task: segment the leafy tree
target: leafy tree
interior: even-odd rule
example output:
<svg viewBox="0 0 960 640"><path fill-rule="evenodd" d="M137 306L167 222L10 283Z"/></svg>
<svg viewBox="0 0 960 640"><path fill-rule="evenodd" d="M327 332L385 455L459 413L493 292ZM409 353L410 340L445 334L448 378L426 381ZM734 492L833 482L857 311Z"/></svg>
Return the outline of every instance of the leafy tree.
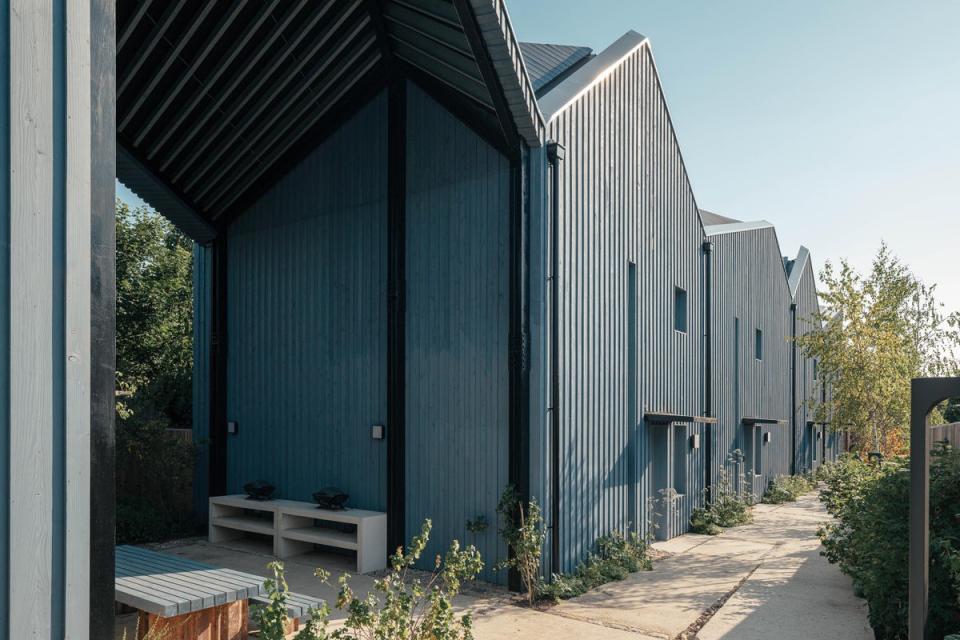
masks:
<svg viewBox="0 0 960 640"><path fill-rule="evenodd" d="M882 243L867 274L858 273L845 259L836 267L827 261L821 273L823 309L806 321L823 326L796 339L805 356L817 359L821 380L832 389L825 402L814 401L816 419L850 431L854 447L892 453L906 447L910 409L910 382L912 377L951 375L957 371L960 342L960 314L945 314L942 304L936 299L934 285L926 285Z"/></svg>
<svg viewBox="0 0 960 640"><path fill-rule="evenodd" d="M116 204L117 266L117 346L118 406L121 418L127 419L135 414L144 420L162 418L172 426L190 426L192 394L192 243L162 216L144 207L133 209L118 199Z"/></svg>
<svg viewBox="0 0 960 640"><path fill-rule="evenodd" d="M117 270L117 496L117 539L121 542L156 541L191 533L195 526L191 514L191 485L196 454L194 446L169 433L168 427L191 427L192 399L192 243L165 219L147 208L133 209L118 199L116 203Z"/></svg>

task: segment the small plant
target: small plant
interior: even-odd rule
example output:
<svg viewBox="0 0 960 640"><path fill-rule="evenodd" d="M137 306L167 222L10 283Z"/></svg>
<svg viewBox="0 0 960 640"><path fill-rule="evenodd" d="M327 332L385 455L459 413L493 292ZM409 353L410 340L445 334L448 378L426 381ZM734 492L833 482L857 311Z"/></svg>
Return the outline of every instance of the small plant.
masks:
<svg viewBox="0 0 960 640"><path fill-rule="evenodd" d="M811 476L803 475L795 475L793 476L778 476L769 483L768 487L761 500L764 504L782 504L786 502L794 502L800 496L810 492L815 488L815 482Z"/></svg>
<svg viewBox="0 0 960 640"><path fill-rule="evenodd" d="M522 499L512 484L504 490L497 507L501 523L500 533L504 539L510 551L510 557L499 564L498 568L516 569L527 593L528 604L534 605L539 580L541 555L546 533L539 505L535 499L529 500L525 511Z"/></svg>
<svg viewBox="0 0 960 640"><path fill-rule="evenodd" d="M274 577L264 580L264 589L269 600L268 604L257 606L254 611L254 617L259 629L259 637L265 640L285 640L290 621L287 614L286 603L289 591L285 576L283 562L273 561L267 565ZM326 632L329 616L329 606L324 602L321 607L311 609L308 614L309 619L305 626L294 636L295 640L326 640L330 637ZM318 569L316 574L325 582L329 574Z"/></svg>
<svg viewBox="0 0 960 640"><path fill-rule="evenodd" d="M537 598L555 602L581 595L591 589L610 582L622 580L631 573L653 568L648 553L648 545L635 531L625 536L617 530L598 539L596 545L596 552L589 555L572 574L554 574L550 582L541 582L537 588Z"/></svg>
<svg viewBox="0 0 960 640"><path fill-rule="evenodd" d="M444 557L436 556L434 570L426 584L419 578L408 575L425 550L432 526L430 519L424 521L420 534L414 537L406 550L400 547L391 558L391 569L385 577L374 581L374 592L363 599L356 597L349 585L349 576L345 574L338 579L340 588L336 607L349 613L342 628L335 631L330 637L339 640L389 639L418 640L466 640L472 637L472 621L469 612L458 619L454 614L451 600L459 594L464 582L474 579L484 567L478 550L472 545L463 550L455 539Z"/></svg>
<svg viewBox="0 0 960 640"><path fill-rule="evenodd" d="M695 533L710 535L718 535L723 529L742 525L753 521L750 508L754 501L752 492L734 490L727 468L721 468L719 482L713 488L713 499L703 507L695 508L691 515L691 530ZM727 462L736 469L740 478L740 486L743 487L745 482L742 471L742 453L738 450L734 450Z"/></svg>
<svg viewBox="0 0 960 640"><path fill-rule="evenodd" d="M331 610L327 604L311 609L306 625L294 636L295 640L470 640L472 622L469 612L458 618L453 613L452 599L459 594L464 582L475 578L484 567L479 553L472 545L462 550L455 539L444 557L436 556L434 570L426 582L410 573L427 546L432 525L428 518L422 525L420 534L414 537L407 548L400 547L390 559L390 570L386 576L374 581L374 590L363 599L356 597L349 584L350 575L340 575L336 608L348 614L343 626L330 633L327 629ZM259 627L259 637L265 640L284 640L288 621L286 606L288 591L283 564L275 561L268 565L274 576L263 583L270 602L258 608L254 615ZM314 575L329 586L330 573L318 568Z"/></svg>

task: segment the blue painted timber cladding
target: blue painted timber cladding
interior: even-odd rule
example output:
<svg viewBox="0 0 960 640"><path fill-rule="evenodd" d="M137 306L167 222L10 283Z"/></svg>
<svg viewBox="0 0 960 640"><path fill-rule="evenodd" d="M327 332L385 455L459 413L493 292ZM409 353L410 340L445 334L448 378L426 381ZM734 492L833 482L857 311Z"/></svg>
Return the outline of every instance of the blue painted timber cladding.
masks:
<svg viewBox="0 0 960 640"><path fill-rule="evenodd" d="M368 104L232 224L228 235L228 420L239 422L239 434L228 436L228 491L238 493L245 482L261 478L276 484L279 497L309 501L312 491L331 484L346 490L354 507L385 510L386 441L370 438L370 425L384 424L386 413L386 97L382 94Z"/></svg>
<svg viewBox="0 0 960 640"><path fill-rule="evenodd" d="M425 518L432 518L434 529L425 559L443 552L452 539L476 545L486 561L482 579L503 582L506 574L491 569L507 553L497 533L495 508L508 474L508 387L509 163L505 158L413 84L408 91L406 325L406 524L408 536L416 532ZM479 534L466 532L466 520L485 516L491 527Z"/></svg>
<svg viewBox="0 0 960 640"><path fill-rule="evenodd" d="M547 135L565 146L566 158L561 165L559 286L561 398L561 562L554 570L571 570L592 547L598 536L628 527L633 512L643 532L647 529L648 500L655 499L682 473L686 489L657 535L670 536L686 530L690 511L701 500L703 448L673 452L679 440L642 421L645 410L699 416L703 407L702 227L648 45L632 51L612 70L551 120ZM687 333L674 331L673 300L675 286L686 290L689 307ZM628 353L628 295L637 299L637 354ZM637 388L633 393L627 388L628 358L637 357ZM628 291L629 263L637 264L637 292ZM634 392L640 420L630 425L628 408ZM702 424L680 425L686 436L703 435ZM651 450L662 440L661 452ZM632 494L637 504L627 504ZM630 484L640 487L631 494Z"/></svg>
<svg viewBox="0 0 960 640"><path fill-rule="evenodd" d="M713 412L719 421L711 429L713 437L711 472L714 484L720 480L720 469L725 468L735 477L737 472L726 462L735 449L745 454L743 471L749 480L746 489L760 496L772 478L790 473L791 441L790 421L791 385L790 381L791 351L790 292L775 231L772 226L726 233L722 226L708 227L708 240L713 243L712 264L712 358ZM782 420L783 424L765 424L748 427L742 421L744 417ZM759 328L762 332L762 360L755 357L755 332ZM768 432L770 441L763 442Z"/></svg>

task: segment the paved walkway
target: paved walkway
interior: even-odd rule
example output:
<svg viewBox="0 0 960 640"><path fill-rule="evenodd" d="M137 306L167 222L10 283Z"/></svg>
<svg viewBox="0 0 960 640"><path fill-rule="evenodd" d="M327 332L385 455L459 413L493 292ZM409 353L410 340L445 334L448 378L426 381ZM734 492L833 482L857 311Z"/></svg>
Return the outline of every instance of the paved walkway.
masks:
<svg viewBox="0 0 960 640"><path fill-rule="evenodd" d="M641 637L754 640L776 638L783 640L817 638L872 639L864 602L853 594L851 581L819 554L818 525L829 518L814 493L786 505L756 505L753 524L724 531L720 536L686 535L654 546L673 555L656 563L653 571L636 574L553 608L551 613L609 628L633 631Z"/></svg>
<svg viewBox="0 0 960 640"><path fill-rule="evenodd" d="M828 517L813 493L785 506L759 505L754 508L754 522L714 537L689 534L654 546L671 555L656 562L653 571L638 573L541 612L512 605L508 593L498 589L457 598L456 607L472 609L477 639L528 638L619 640L682 639L788 640L816 638L873 639L863 601L854 596L850 580L820 555L816 529ZM265 575L268 557L240 547L227 548L202 542L166 550L208 563ZM336 574L351 567L341 561L342 566L331 566L330 556L317 554L286 561L287 576L291 590L333 600L336 593L313 578L313 567L323 565ZM350 582L359 595L373 586L371 577L356 574Z"/></svg>

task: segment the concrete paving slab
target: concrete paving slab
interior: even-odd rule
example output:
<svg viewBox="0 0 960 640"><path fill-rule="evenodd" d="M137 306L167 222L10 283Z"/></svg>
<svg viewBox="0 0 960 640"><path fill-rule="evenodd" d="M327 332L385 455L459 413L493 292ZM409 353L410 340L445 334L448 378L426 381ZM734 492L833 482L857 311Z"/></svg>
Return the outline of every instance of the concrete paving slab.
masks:
<svg viewBox="0 0 960 640"><path fill-rule="evenodd" d="M712 536L696 534L691 533L673 538L666 541L658 541L651 544L652 549L670 554L684 553L712 539Z"/></svg>
<svg viewBox="0 0 960 640"><path fill-rule="evenodd" d="M566 601L556 606L554 610L560 615L604 625L648 633L656 636L672 638L689 627L705 611L734 588L759 565L762 555L770 549L770 545L759 546L716 538L685 553L672 556L656 563L652 571L633 574L623 581L608 584L577 598Z"/></svg>

